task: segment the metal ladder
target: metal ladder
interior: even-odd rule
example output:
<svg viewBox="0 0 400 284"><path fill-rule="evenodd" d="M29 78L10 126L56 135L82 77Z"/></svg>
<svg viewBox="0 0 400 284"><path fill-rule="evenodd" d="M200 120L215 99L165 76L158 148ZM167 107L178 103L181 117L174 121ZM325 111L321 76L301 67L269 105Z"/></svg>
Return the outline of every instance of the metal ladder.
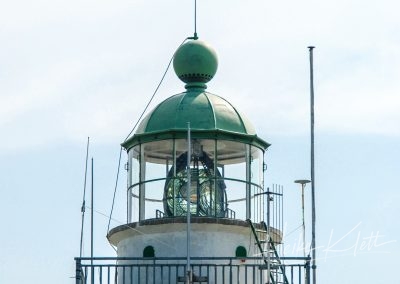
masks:
<svg viewBox="0 0 400 284"><path fill-rule="evenodd" d="M289 284L288 280L285 273L285 267L281 262L273 240L268 233L268 228L265 222L261 221L262 229L257 229L251 220L247 218L247 222L249 223L258 248L262 257L264 264L259 267L264 270L269 269L270 283L265 284ZM267 245L267 249L264 249L262 245L266 243Z"/></svg>

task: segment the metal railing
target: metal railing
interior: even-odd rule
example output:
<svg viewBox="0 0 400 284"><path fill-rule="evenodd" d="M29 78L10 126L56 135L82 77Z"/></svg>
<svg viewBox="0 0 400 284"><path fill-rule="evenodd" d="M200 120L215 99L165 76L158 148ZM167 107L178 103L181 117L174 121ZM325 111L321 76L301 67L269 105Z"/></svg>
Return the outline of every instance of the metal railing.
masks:
<svg viewBox="0 0 400 284"><path fill-rule="evenodd" d="M186 258L169 257L159 258L122 258L103 257L89 258L84 257L82 258L75 258L76 264L76 284L140 284L175 284L182 283L186 272ZM225 284L265 284L267 280L267 271L264 263L260 257L192 257L191 261L194 283ZM294 257L281 257L281 268L283 268L290 284L309 284L310 274L310 258ZM274 283L284 283L279 277L276 277Z"/></svg>

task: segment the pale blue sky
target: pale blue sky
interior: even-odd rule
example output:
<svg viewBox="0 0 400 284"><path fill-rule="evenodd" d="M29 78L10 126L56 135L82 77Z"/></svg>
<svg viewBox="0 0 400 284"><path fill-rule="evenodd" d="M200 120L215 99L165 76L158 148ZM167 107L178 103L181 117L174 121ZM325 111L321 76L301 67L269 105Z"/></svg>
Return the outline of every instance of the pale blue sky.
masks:
<svg viewBox="0 0 400 284"><path fill-rule="evenodd" d="M400 211L398 178L400 171L400 60L399 5L395 0L371 1L277 1L198 0L198 31L200 38L209 42L217 51L220 64L217 74L207 89L227 99L252 121L261 137L272 144L266 155L268 166L265 185L282 184L285 189L285 218L288 233L301 224L300 191L292 181L301 178L309 178L309 120L308 45L315 45L316 138L317 246L319 283L393 283L398 260L400 228L398 218ZM192 0L148 1L75 1L35 1L17 0L0 3L0 171L0 210L2 225L0 237L0 283L74 283L74 257L79 254L80 221L86 141L91 136L91 155L95 161L96 214L95 219L95 255L112 257L114 253L106 241L107 220L102 214L109 215L117 168L119 145L131 129L155 88L172 54L185 37L193 34ZM151 107L171 95L183 91L183 85L170 70ZM122 170L114 214L116 220L125 222L125 172ZM296 231L286 238L287 256L301 234ZM89 235L86 231L85 254L89 253ZM305 226L309 225L309 197L306 201L308 218Z"/></svg>

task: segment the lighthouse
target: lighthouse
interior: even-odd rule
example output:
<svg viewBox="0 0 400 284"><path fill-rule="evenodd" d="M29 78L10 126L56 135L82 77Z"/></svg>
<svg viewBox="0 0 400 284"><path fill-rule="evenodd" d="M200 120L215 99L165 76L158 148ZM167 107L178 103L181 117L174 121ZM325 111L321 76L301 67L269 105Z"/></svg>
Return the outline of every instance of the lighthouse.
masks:
<svg viewBox="0 0 400 284"><path fill-rule="evenodd" d="M117 247L118 257L187 257L187 203L189 199L190 220L190 257L203 257L214 258L240 255L245 257L257 254L253 246L249 249L249 237L250 229L247 220L257 223L262 220L264 197L263 173L264 165L264 153L269 144L258 137L252 125L239 110L225 99L207 91L207 84L216 74L218 63L216 52L205 42L198 40L191 40L180 47L175 54L173 64L176 75L184 82L186 91L172 96L162 102L143 119L134 135L122 145L128 153L128 224L112 229L108 236L111 243ZM188 128L190 132L190 141L188 141ZM194 271L195 275L201 272ZM189 186L189 198L187 194Z"/></svg>
<svg viewBox="0 0 400 284"><path fill-rule="evenodd" d="M289 283L288 277L297 277L303 284L304 276L309 273L308 261L305 257L301 265L286 264L277 249L282 243L282 231L278 222L269 222L278 211L273 204L283 196L280 190L271 190L264 185L265 153L270 144L258 136L250 121L224 97L208 91L207 85L217 73L218 59L215 50L206 42L196 39L191 39L182 44L175 52L173 63L175 73L184 84L183 92L172 95L160 103L143 118L133 135L121 144L127 153L127 194L126 223L111 229L106 237L117 250L117 258L98 258L94 261L113 260L113 264L92 264L84 263L88 258L77 258L77 283L85 283L89 279L102 279L100 283L208 283L212 284L229 283ZM97 267L99 276L95 276Z"/></svg>

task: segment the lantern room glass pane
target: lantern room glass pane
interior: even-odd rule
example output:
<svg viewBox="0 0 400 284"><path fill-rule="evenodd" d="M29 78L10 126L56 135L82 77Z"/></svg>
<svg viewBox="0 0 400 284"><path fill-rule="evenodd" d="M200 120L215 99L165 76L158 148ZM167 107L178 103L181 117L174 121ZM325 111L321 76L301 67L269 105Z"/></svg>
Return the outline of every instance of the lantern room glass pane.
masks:
<svg viewBox="0 0 400 284"><path fill-rule="evenodd" d="M258 197L263 187L263 175L262 171L263 159L263 151L256 147L234 141L210 139L191 139L191 155L190 174L191 178L190 191L190 202L191 214L198 216L220 217L227 218L246 219L248 215L260 215L262 203ZM188 176L187 169L188 145L186 139L170 139L145 143L132 147L129 152L129 169L131 201L128 205L133 216L133 220L142 219L179 216L185 216L187 209L187 188Z"/></svg>
<svg viewBox="0 0 400 284"><path fill-rule="evenodd" d="M262 181L263 171L262 173L263 167L263 153L259 148L252 146L251 149L251 155L250 160L251 166L251 182L257 185L263 186L262 185Z"/></svg>
<svg viewBox="0 0 400 284"><path fill-rule="evenodd" d="M140 158L140 145L135 147L129 151L129 162L128 160L129 168L129 186L133 185L138 183L140 179L139 175L140 171L140 162L139 164Z"/></svg>
<svg viewBox="0 0 400 284"><path fill-rule="evenodd" d="M145 180L148 181L156 179L165 178L169 168L173 162L173 140L163 140L159 141L142 144L142 148L145 165Z"/></svg>
<svg viewBox="0 0 400 284"><path fill-rule="evenodd" d="M217 168L215 160L215 140L207 139L192 139L191 144L191 154L190 175L191 179L190 186L190 210L191 214L199 216L211 216L224 217L226 204L225 187L222 177ZM164 198L164 208L167 216L182 216L186 215L187 209L187 195L188 173L187 169L188 147L186 140L176 140L175 146L176 152L176 160L174 166L169 171L165 185Z"/></svg>

